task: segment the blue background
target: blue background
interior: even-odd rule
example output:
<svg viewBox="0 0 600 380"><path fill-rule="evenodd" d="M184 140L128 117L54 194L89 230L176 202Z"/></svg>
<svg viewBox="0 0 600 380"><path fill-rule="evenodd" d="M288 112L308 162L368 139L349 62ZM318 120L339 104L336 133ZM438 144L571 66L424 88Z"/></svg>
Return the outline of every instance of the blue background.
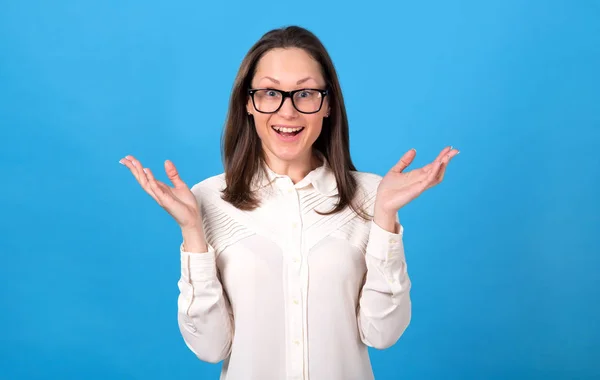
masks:
<svg viewBox="0 0 600 380"><path fill-rule="evenodd" d="M176 325L176 309L180 232L174 221L141 189L119 159L133 153L165 181L163 161L172 159L189 185L222 171L219 144L230 91L238 66L249 47L268 29L296 23L315 31L329 50L339 71L350 120L352 155L360 170L384 174L408 148L419 150L414 167L427 163L448 143L460 149L443 182L400 211L413 287L413 321L399 343L386 351L371 350L376 379L600 379L600 219L600 157L600 4L596 1L468 1L372 2L243 2L73 1L0 1L0 255L0 379L217 379L220 366L202 363L185 346Z"/></svg>

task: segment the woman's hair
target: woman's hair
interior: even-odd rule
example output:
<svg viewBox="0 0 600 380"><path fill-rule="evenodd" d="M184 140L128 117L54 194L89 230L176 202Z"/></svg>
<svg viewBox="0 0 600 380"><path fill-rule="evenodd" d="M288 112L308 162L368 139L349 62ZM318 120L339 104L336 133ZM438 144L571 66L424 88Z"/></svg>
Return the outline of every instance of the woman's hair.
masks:
<svg viewBox="0 0 600 380"><path fill-rule="evenodd" d="M322 42L311 32L296 25L272 30L263 35L251 48L243 60L234 82L222 142L222 158L224 163L226 187L222 193L222 198L241 210L251 210L259 206L259 200L251 187L254 177L259 170L264 170L265 161L260 139L255 130L253 117L247 114L248 91L258 62L265 53L275 48L301 48L320 64L328 92L330 111L329 116L323 120L323 129L312 147L324 156L333 172L337 183L339 199L336 207L324 214L333 214L349 206L360 215L365 217L364 212L356 208L353 202L357 189L357 181L350 172L356 170L351 160L349 148L349 129L346 111L339 81L332 61Z"/></svg>

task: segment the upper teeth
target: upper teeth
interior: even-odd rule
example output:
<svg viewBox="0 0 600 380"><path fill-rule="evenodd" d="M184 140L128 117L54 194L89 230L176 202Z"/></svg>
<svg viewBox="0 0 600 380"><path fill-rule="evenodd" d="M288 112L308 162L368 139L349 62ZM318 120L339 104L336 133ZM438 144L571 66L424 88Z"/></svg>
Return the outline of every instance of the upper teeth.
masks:
<svg viewBox="0 0 600 380"><path fill-rule="evenodd" d="M273 128L280 132L283 132L288 133L300 131L300 130L304 128L302 127L291 128L287 127L273 126Z"/></svg>

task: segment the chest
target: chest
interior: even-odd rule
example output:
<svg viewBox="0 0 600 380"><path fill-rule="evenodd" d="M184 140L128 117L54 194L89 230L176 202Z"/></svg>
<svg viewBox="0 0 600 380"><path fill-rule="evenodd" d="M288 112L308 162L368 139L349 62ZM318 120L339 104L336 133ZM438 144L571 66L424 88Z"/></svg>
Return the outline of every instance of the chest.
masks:
<svg viewBox="0 0 600 380"><path fill-rule="evenodd" d="M253 291L262 292L296 281L298 286L306 286L308 280L317 283L326 279L328 286L333 289L358 289L366 270L364 256L369 233L369 223L358 216L350 208L334 214L326 215L321 213L331 210L337 199L310 194L289 194L270 199L259 208L250 212L231 210L211 214L212 218L206 220L207 240L217 251L217 265L223 281L234 297L237 289L242 289L246 295L251 287Z"/></svg>

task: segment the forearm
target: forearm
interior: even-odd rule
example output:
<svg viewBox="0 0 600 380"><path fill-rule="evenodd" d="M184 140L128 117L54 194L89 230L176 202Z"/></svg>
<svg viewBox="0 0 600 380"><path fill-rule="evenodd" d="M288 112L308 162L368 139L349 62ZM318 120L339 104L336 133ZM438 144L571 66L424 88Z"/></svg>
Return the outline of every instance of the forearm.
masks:
<svg viewBox="0 0 600 380"><path fill-rule="evenodd" d="M233 322L229 304L222 285L217 276L217 272L214 252L209 246L206 253L191 253L181 250L182 268L181 277L178 283L180 291L178 299L178 321L180 330L186 344L200 359L207 362L216 363L226 358L229 353L233 334Z"/></svg>
<svg viewBox="0 0 600 380"><path fill-rule="evenodd" d="M401 227L398 220L394 218L395 227L391 232L385 230L377 224L372 225L367 251L365 256L367 271L359 302L358 322L362 341L369 346L381 349L389 347L398 340L408 325L411 317L410 283L404 252Z"/></svg>

